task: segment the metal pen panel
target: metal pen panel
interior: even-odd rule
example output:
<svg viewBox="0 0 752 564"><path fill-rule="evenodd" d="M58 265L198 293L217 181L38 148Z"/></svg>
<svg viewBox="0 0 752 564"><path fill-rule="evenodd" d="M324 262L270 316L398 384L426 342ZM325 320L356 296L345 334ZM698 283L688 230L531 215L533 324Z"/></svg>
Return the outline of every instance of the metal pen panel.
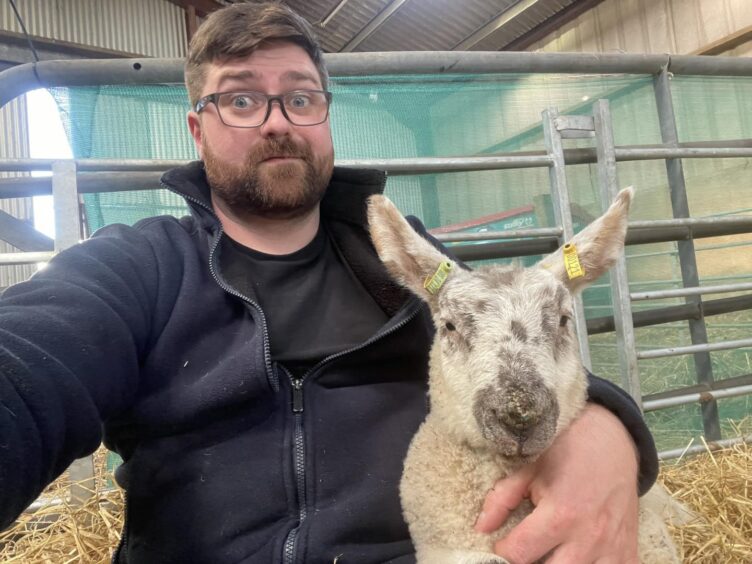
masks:
<svg viewBox="0 0 752 564"><path fill-rule="evenodd" d="M557 226L563 231L559 243L563 244L574 236L574 231L570 200L567 185L565 164L560 129L566 128L567 122L561 119L556 109L543 110L542 116L544 139L549 158L552 160L552 165L549 169L549 175L554 215ZM574 315L575 325L582 361L586 368L590 369L592 365L583 303L581 295L574 297Z"/></svg>
<svg viewBox="0 0 752 564"><path fill-rule="evenodd" d="M636 341L632 316L628 278L625 254L621 253L610 273L613 311L616 330L617 351L624 387L639 406L641 403L641 384L636 353ZM593 117L597 156L598 183L600 190L602 207L604 211L615 198L619 188L618 184L612 122L608 100L599 100L595 103Z"/></svg>
<svg viewBox="0 0 752 564"><path fill-rule="evenodd" d="M654 88L662 141L666 144L674 146L678 145L678 133L670 85L671 73L665 68L654 78ZM690 334L692 344L700 346L694 355L695 370L698 383L712 385L714 379L712 364L708 349L703 347L708 341L706 324L700 308L700 318L688 320ZM671 206L675 218L690 218L682 160L671 158L666 160L666 166L671 196ZM696 287L700 285L693 239L677 241L683 286L688 287ZM713 401L701 405L705 435L712 440L720 440L721 434L717 403ZM686 296L687 303L699 303L699 298L695 296Z"/></svg>

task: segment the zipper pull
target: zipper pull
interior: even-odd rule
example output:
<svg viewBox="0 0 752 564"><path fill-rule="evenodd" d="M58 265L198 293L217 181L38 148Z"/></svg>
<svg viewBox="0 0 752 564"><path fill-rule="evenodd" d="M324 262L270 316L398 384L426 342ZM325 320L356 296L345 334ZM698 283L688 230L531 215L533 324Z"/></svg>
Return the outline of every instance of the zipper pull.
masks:
<svg viewBox="0 0 752 564"><path fill-rule="evenodd" d="M293 413L303 413L303 392L302 387L303 381L300 379L293 379L292 382L293 408Z"/></svg>

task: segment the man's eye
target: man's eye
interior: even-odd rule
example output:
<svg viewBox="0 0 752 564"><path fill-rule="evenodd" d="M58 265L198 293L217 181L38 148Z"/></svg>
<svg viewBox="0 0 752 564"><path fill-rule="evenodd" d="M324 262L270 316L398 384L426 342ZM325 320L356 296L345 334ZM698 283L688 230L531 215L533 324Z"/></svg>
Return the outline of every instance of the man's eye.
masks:
<svg viewBox="0 0 752 564"><path fill-rule="evenodd" d="M241 95L233 98L232 103L233 107L239 109L244 109L250 107L252 104L250 97Z"/></svg>
<svg viewBox="0 0 752 564"><path fill-rule="evenodd" d="M307 96L303 95L297 95L292 97L289 102L291 107L300 109L301 108L305 108L310 104L310 100Z"/></svg>

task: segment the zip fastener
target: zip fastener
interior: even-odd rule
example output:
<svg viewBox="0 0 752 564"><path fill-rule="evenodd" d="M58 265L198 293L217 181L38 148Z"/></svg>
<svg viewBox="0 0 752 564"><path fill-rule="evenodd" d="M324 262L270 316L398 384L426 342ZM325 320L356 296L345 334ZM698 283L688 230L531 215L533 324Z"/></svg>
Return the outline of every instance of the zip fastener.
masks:
<svg viewBox="0 0 752 564"><path fill-rule="evenodd" d="M165 183L160 181L162 187L205 209L216 219L219 230L210 250L209 261L210 273L217 284L226 292L241 299L255 308L261 316L265 365L268 377L274 391L279 392L279 382L276 373L273 369L271 359L268 330L265 314L258 303L227 285L219 276L215 268L214 259L215 253L224 232L221 222L212 208L206 205L201 201L197 199L179 192L175 190Z"/></svg>
<svg viewBox="0 0 752 564"><path fill-rule="evenodd" d="M299 378L294 378L285 367L280 365L290 380L292 392L292 411L295 417L295 425L293 437L294 453L295 458L294 465L299 505L299 521L297 526L291 529L283 545L283 564L294 564L298 534L307 514L305 494L305 446L303 432L303 414L304 410L303 397L303 388L304 380L312 373L328 362L366 347L403 327L415 317L420 309L421 304L416 298L416 304L407 317L397 324L382 333L378 333L366 341L354 347L326 357L305 373Z"/></svg>
<svg viewBox="0 0 752 564"><path fill-rule="evenodd" d="M294 451L294 469L299 510L299 518L298 525L291 529L283 545L283 563L292 564L295 559L297 537L301 526L307 516L307 509L305 489L305 443L303 431L303 392L302 388L303 382L302 378L294 378L284 366L280 364L281 368L289 378L292 388L292 411L294 415L293 447Z"/></svg>

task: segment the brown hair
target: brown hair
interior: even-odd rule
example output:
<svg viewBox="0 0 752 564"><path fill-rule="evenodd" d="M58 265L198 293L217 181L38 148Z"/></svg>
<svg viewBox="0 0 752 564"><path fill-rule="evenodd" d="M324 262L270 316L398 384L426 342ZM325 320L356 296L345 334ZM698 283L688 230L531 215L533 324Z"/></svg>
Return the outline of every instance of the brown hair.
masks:
<svg viewBox="0 0 752 564"><path fill-rule="evenodd" d="M287 41L302 47L308 54L318 70L323 88L326 89L328 84L328 74L323 61L323 53L311 26L304 18L279 2L266 2L234 4L211 13L199 28L190 43L185 69L185 80L191 105L194 106L200 97L206 78L206 68L209 63L247 57L265 43L276 41Z"/></svg>

